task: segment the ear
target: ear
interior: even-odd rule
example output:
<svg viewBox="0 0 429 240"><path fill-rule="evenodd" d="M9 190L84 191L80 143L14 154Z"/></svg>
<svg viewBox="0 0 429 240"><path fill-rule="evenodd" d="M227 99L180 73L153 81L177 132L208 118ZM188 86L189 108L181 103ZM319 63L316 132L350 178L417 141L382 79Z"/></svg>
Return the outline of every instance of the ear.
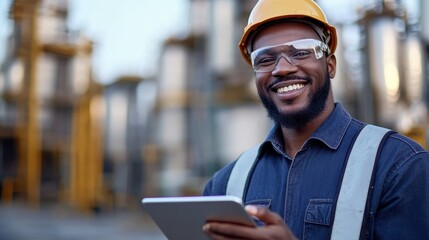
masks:
<svg viewBox="0 0 429 240"><path fill-rule="evenodd" d="M336 56L334 54L330 54L332 55L327 56L327 63L329 76L331 79L335 77L336 73Z"/></svg>

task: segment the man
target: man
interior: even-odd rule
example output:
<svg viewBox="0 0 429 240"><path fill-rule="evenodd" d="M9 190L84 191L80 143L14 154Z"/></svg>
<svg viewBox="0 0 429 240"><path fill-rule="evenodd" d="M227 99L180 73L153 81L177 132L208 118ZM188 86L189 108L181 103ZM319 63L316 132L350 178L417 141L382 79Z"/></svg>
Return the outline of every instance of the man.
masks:
<svg viewBox="0 0 429 240"><path fill-rule="evenodd" d="M252 11L240 44L240 48L246 61L251 64L255 72L257 90L262 102L275 125L258 149L257 161L248 180L243 200L249 214L257 218L259 227L255 228L220 222L208 222L203 227L204 232L213 239L330 239L335 211L335 205L343 174L343 169L356 137L366 124L352 118L339 103L334 102L330 80L335 76L336 64L335 50L337 42L335 28L328 23L321 9L312 0L260 0ZM429 153L413 141L397 133L391 133L382 141L373 176L373 188L369 196L360 234L360 239L427 239L429 235ZM225 195L228 180L236 161L217 172L204 188L204 195Z"/></svg>

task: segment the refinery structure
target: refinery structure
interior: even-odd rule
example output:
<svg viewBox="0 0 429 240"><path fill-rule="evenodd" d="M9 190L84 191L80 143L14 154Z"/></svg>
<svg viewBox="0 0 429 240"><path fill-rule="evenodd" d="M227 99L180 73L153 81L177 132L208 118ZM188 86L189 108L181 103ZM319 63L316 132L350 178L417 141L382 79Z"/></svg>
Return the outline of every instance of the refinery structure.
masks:
<svg viewBox="0 0 429 240"><path fill-rule="evenodd" d="M272 125L259 101L254 84L254 76L251 69L240 56L237 45L248 15L256 0L189 0L189 28L186 36L167 38L163 44L156 76L124 75L109 85L102 85L94 76L91 59L95 50L93 41L76 30L70 30L67 25L69 0L12 0L8 15L13 24L13 31L7 40L6 55L0 66L0 171L1 202L23 201L35 206L46 203L59 203L86 211L103 208L118 208L138 205L141 198L147 196L200 194L205 182L221 166L234 160L244 150L260 142ZM340 43L336 54L339 61L337 76L332 80L335 99L345 106L356 118L393 129L414 139L428 149L429 67L429 16L429 2L422 0L417 2L421 13L411 16L401 1L372 1L357 11L356 18L348 22L332 22L338 29Z"/></svg>

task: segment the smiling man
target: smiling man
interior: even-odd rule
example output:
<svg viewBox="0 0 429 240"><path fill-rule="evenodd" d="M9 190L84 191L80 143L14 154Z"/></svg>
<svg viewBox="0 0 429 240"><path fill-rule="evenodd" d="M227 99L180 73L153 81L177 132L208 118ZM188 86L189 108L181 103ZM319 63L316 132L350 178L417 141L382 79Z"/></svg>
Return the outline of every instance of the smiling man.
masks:
<svg viewBox="0 0 429 240"><path fill-rule="evenodd" d="M285 20L265 27L254 36L252 48L256 50L251 53L251 60L256 76L256 82L259 96L267 111L269 116L282 127L285 136L299 132L301 137L308 138L333 110L334 102L330 84L330 77L335 76L336 59L334 54L328 55L329 49L326 43L322 42L315 29L321 30L317 25ZM297 142L296 146L285 147L287 151L293 157L304 142Z"/></svg>
<svg viewBox="0 0 429 240"><path fill-rule="evenodd" d="M248 212L257 219L258 227L248 227L229 223L212 221L205 224L202 230L213 239L426 239L429 234L429 153L413 141L397 133L361 122L351 117L340 103L335 103L331 87L331 79L335 76L336 64L335 51L337 43L336 29L329 24L321 8L311 0L259 0L250 16L239 46L244 58L252 67L255 73L258 94L270 117L275 123L265 140L257 147L244 153L239 159L219 170L207 184L203 195L222 195L229 194L241 196Z"/></svg>

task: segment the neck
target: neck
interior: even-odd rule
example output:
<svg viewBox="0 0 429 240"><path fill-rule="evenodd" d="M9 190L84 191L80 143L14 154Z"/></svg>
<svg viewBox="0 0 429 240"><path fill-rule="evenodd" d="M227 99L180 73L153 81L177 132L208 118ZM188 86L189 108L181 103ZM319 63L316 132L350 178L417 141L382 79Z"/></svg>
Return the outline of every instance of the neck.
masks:
<svg viewBox="0 0 429 240"><path fill-rule="evenodd" d="M282 131L285 152L292 158L294 159L296 155L303 145L311 136L323 123L329 116L332 112L334 108L333 102L331 103L327 103L326 107L317 118L308 123L303 127L299 129L295 129L291 128L281 127Z"/></svg>

